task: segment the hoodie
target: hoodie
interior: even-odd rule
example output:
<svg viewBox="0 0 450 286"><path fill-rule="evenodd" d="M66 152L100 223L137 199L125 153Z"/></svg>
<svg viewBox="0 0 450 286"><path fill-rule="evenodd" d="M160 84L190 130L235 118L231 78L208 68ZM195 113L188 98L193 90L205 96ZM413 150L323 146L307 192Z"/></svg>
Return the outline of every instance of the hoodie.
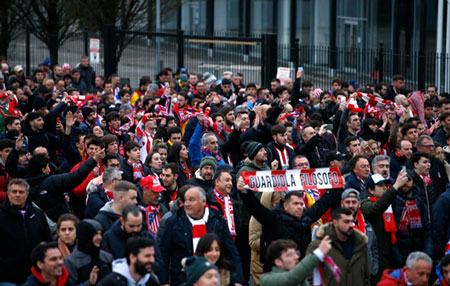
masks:
<svg viewBox="0 0 450 286"><path fill-rule="evenodd" d="M112 225L112 224L120 218L120 215L115 213L115 212L112 207L113 201L110 201L105 204L100 210L98 214L96 215L94 219L98 221L102 226L104 232L106 232Z"/></svg>
<svg viewBox="0 0 450 286"><path fill-rule="evenodd" d="M147 282L150 278L151 274L147 274L140 279L140 280L136 281L133 279L129 270L129 266L126 260L126 258L121 258L123 259L118 259L114 261L113 260L112 266L113 272L121 275L126 278L128 286L145 286Z"/></svg>

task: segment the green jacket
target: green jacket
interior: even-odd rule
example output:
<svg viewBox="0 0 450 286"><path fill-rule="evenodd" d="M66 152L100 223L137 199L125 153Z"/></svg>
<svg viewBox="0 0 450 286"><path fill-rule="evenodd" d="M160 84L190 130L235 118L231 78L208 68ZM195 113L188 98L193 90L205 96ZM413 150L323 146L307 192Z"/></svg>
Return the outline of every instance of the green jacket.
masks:
<svg viewBox="0 0 450 286"><path fill-rule="evenodd" d="M273 270L261 276L260 282L260 286L270 286L274 285L276 286L280 285L295 286L299 285L304 286L308 286L309 284L306 280L313 270L320 262L319 258L313 253L308 255L297 264L293 269L289 271L285 271L275 266L271 269Z"/></svg>
<svg viewBox="0 0 450 286"><path fill-rule="evenodd" d="M317 232L317 239L311 242L306 253L310 253L316 249L320 243L320 240L328 234L332 242L332 248L328 254L340 268L341 272L341 280L338 285L334 279L332 274L329 269L325 267L325 281L324 285L331 286L370 286L370 277L368 264L368 260L367 237L359 231L354 230L353 241L354 239L353 253L352 257L348 260L344 257L341 244L338 240L334 227L331 222L320 227Z"/></svg>

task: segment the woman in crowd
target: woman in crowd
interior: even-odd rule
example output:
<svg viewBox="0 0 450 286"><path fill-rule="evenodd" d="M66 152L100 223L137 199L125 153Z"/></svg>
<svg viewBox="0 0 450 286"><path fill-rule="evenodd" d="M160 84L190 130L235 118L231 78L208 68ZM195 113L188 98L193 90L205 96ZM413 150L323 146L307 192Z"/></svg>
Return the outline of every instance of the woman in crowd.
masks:
<svg viewBox="0 0 450 286"><path fill-rule="evenodd" d="M196 255L205 257L209 262L215 265L219 269L221 285L233 285L230 280L230 265L228 261L224 257L222 254L220 241L217 235L213 233L208 233L202 237L199 241L196 251Z"/></svg>
<svg viewBox="0 0 450 286"><path fill-rule="evenodd" d="M161 156L158 152L152 151L147 157L145 163L146 166L150 168L152 174L158 177L158 179L162 171L163 163Z"/></svg>
<svg viewBox="0 0 450 286"><path fill-rule="evenodd" d="M185 144L186 143L180 142L175 142L170 149L168 156L167 161L177 163L180 171L179 176L179 185L183 185L186 181L192 178L191 165L190 167L189 153L188 149Z"/></svg>
<svg viewBox="0 0 450 286"><path fill-rule="evenodd" d="M76 244L76 237L77 227L79 223L79 219L73 214L68 213L60 216L57 222L57 237L58 247L62 254L64 258L67 258L73 251Z"/></svg>

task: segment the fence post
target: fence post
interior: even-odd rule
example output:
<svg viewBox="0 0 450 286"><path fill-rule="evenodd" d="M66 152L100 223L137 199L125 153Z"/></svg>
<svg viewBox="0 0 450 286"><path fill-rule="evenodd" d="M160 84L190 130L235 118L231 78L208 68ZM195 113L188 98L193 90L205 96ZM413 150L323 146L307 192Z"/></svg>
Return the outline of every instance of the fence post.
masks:
<svg viewBox="0 0 450 286"><path fill-rule="evenodd" d="M31 68L31 64L30 45L30 33L28 29L27 29L25 33L26 41L26 47L25 51L26 55L25 54L26 60L25 58L26 66L26 75L30 75Z"/></svg>
<svg viewBox="0 0 450 286"><path fill-rule="evenodd" d="M177 62L178 68L180 68L184 66L184 31L182 30L178 30L177 33Z"/></svg>
<svg viewBox="0 0 450 286"><path fill-rule="evenodd" d="M84 49L84 54L87 56L89 56L89 36L87 31L84 27L83 32Z"/></svg>
<svg viewBox="0 0 450 286"><path fill-rule="evenodd" d="M116 29L115 25L105 25L103 34L104 42L104 75L106 79L112 74L117 73L117 64L118 66L117 57L117 52Z"/></svg>
<svg viewBox="0 0 450 286"><path fill-rule="evenodd" d="M299 39L296 38L293 45L291 45L291 49L290 54L291 62L293 63L294 67L294 76L296 73L297 69L299 65Z"/></svg>
<svg viewBox="0 0 450 286"><path fill-rule="evenodd" d="M261 80L262 78L261 84L264 86L270 83L271 79L275 78L277 70L278 48L277 34L262 34L262 45Z"/></svg>
<svg viewBox="0 0 450 286"><path fill-rule="evenodd" d="M379 44L378 55L378 68L377 66L378 74L378 82L381 83L383 82L384 72L384 45L381 41Z"/></svg>

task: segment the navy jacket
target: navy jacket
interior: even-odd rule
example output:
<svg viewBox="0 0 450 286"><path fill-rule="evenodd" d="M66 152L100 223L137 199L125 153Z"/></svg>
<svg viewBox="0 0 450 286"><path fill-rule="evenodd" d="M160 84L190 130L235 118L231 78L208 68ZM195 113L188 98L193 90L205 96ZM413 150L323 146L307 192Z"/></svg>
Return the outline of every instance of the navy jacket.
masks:
<svg viewBox="0 0 450 286"><path fill-rule="evenodd" d="M448 186L446 191L439 196L435 203L433 207L432 217L433 231L433 239L435 258L440 259L444 254L445 248L450 236L450 211L449 213L450 205L450 186Z"/></svg>
<svg viewBox="0 0 450 286"><path fill-rule="evenodd" d="M167 225L171 226L164 229L159 244L163 264L162 271L159 276L161 285L166 284L170 284L173 286L180 285L186 282L186 276L184 271L182 271L181 260L185 257L192 256L194 252L192 238L192 226L183 208L181 208L167 220ZM241 261L234 242L232 239L226 222L218 212L210 208L208 220L206 226L208 233L215 233L221 241L223 253L232 266L231 272L233 281L243 281Z"/></svg>
<svg viewBox="0 0 450 286"><path fill-rule="evenodd" d="M97 186L97 190L89 194L88 197L85 210L85 218L94 218L99 212L102 207L109 201L110 201L109 197L107 196L104 190L103 185Z"/></svg>

